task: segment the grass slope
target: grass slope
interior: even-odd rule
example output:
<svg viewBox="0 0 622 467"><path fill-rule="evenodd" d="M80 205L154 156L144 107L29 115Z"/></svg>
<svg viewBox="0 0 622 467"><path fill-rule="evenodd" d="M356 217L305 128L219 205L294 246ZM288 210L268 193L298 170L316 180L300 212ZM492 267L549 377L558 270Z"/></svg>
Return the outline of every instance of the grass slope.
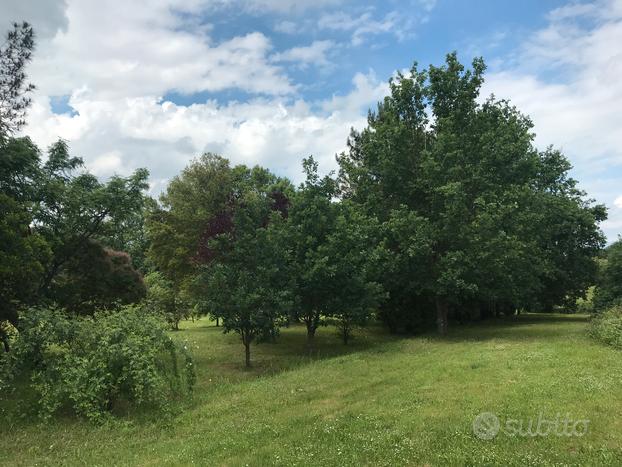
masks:
<svg viewBox="0 0 622 467"><path fill-rule="evenodd" d="M209 322L184 323L185 330L177 334L188 339L194 350L198 373L197 393L187 409L165 422L129 417L98 427L68 417L42 426L31 422L11 421L3 427L0 442L0 464L7 465L274 465L450 465L463 464L554 465L567 464L622 465L622 353L589 340L585 333L586 317L525 315L516 320L453 328L447 338L426 337L395 339L374 328L365 332L348 349L341 346L332 329L320 329L317 338L318 356L307 357L302 327L286 329L277 343L254 347L255 368L249 372L242 368L243 347L234 335L225 336ZM582 437L513 437L502 434L489 441L477 439L471 427L475 416L483 411L492 412L501 418L536 419L540 413L553 420L557 413L576 419L590 419L589 433Z"/></svg>

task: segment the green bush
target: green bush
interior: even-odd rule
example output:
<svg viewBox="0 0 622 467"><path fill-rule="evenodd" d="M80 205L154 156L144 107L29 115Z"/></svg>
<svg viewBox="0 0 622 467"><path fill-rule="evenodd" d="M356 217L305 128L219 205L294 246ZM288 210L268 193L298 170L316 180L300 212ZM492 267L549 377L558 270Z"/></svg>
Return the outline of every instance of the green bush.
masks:
<svg viewBox="0 0 622 467"><path fill-rule="evenodd" d="M59 309L31 309L22 314L13 348L1 361L0 382L6 391L16 387L17 382L26 380L36 397L38 415L46 419L62 408L70 408L77 414L93 420L101 419L116 407L126 405L138 407L145 406L163 408L175 398L191 392L195 377L191 358L185 347L168 336L166 322L131 305L113 312L100 312L91 317L71 317Z"/></svg>
<svg viewBox="0 0 622 467"><path fill-rule="evenodd" d="M593 317L590 326L590 335L595 338L609 345L622 350L622 306L615 306L600 314Z"/></svg>

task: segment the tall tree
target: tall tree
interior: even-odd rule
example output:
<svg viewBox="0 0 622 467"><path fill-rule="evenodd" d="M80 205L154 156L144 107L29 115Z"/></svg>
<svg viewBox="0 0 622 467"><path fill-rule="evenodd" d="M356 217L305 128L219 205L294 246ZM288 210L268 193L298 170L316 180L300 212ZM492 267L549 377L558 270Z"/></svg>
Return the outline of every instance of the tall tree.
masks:
<svg viewBox="0 0 622 467"><path fill-rule="evenodd" d="M201 255L201 272L198 279L204 294L203 299L213 316L222 319L223 332L236 332L240 337L245 349L245 363L248 368L251 364L250 350L252 342L274 338L291 308L292 276L289 272L290 256L287 228L284 218L287 214L283 192L263 183L274 178L265 171L256 168L249 172L250 176L236 191L235 201L227 207L226 213L216 216L204 239Z"/></svg>
<svg viewBox="0 0 622 467"><path fill-rule="evenodd" d="M176 294L180 294L181 290L190 286L197 271L202 240L209 222L228 205L234 193L235 172L229 165L228 160L213 154L205 154L194 161L172 180L160 200L161 204L151 209L146 221L146 228L149 245L148 258L156 270L163 274L165 279L171 282Z"/></svg>
<svg viewBox="0 0 622 467"><path fill-rule="evenodd" d="M339 157L343 196L360 204L389 228L391 222L401 230L387 235L386 242L392 245L391 253L404 258L397 263L411 271L395 284L395 276L389 276L389 290L412 290L414 301L390 296L390 302L404 306L399 312L406 315L413 301L429 309L433 305L438 331L443 335L447 330L449 312L472 302L478 307L503 303L507 310L533 301L531 297L542 292L541 283L546 277L556 277L568 264L562 258L573 256L572 274L579 274L574 264L587 264L601 245L603 238L597 223L605 217L603 208L584 200L568 176L564 158L558 153L557 165L550 163L550 151L540 152L534 147L531 121L507 102L491 98L482 103L478 98L486 67L481 59L474 60L471 69L465 69L454 54L448 54L445 65L420 72L415 64L408 76L400 74L390 82L391 93L369 115L367 128L350 136L348 152ZM586 286L585 279L563 281L554 299L580 294ZM552 244L554 229L536 226L562 226L563 241ZM401 213L411 224L395 223L396 213ZM574 244L570 232L581 231ZM565 206L561 212L550 209L552 205ZM406 260L414 254L418 261Z"/></svg>
<svg viewBox="0 0 622 467"><path fill-rule="evenodd" d="M93 241L98 241L106 246L110 237L119 234L118 230L124 219L134 217L144 206L144 191L148 188L147 181L148 173L146 169L139 169L128 177L114 176L104 183L88 172L75 173L84 164L80 158L70 156L67 143L61 140L51 146L48 152L48 159L42 166L42 178L39 184L38 195L39 200L34 215L34 227L46 239L52 250L52 259L46 266L39 293L48 297L52 292L55 280L64 269L71 264L71 260L84 253Z"/></svg>
<svg viewBox="0 0 622 467"><path fill-rule="evenodd" d="M327 312L326 308L329 300L334 291L332 285L325 252L321 250L329 235L334 231L337 214L337 206L332 202L336 194L336 182L328 176L321 178L318 174L318 163L311 157L303 161L303 169L307 179L293 197L288 219L290 230L293 253L293 266L295 270L296 285L294 318L302 320L306 324L308 348L312 349L315 334Z"/></svg>
<svg viewBox="0 0 622 467"><path fill-rule="evenodd" d="M601 312L614 305L622 304L622 240L619 239L607 248L605 258L603 262L593 297L594 307L597 312Z"/></svg>
<svg viewBox="0 0 622 467"><path fill-rule="evenodd" d="M147 286L147 304L150 310L158 314L162 315L170 326L172 330L179 330L179 322L189 315L186 305L179 294L177 294L173 283L165 278L162 273L155 271L148 274L145 278L145 282Z"/></svg>
<svg viewBox="0 0 622 467"><path fill-rule="evenodd" d="M75 173L82 165L81 159L69 157L67 144L61 141L51 146L46 162L42 162L39 149L27 138L8 138L0 144L0 202L3 213L0 236L5 240L0 245L0 254L3 258L3 290L0 307L3 319L15 322L18 309L22 306L42 300L50 300L75 309L80 304L135 300L141 296L142 280L127 261L128 256L105 248L113 230L117 231L122 219L133 216L142 208L147 172L141 169L128 178L114 177L104 184L87 172ZM85 282L87 276L92 279L92 284Z"/></svg>
<svg viewBox="0 0 622 467"><path fill-rule="evenodd" d="M28 23L24 22L20 24L14 23L12 29L7 33L4 45L0 47L0 142L12 135L24 125L26 112L31 103L31 98L27 95L35 89L34 85L27 82L25 67L30 62L35 44L33 29Z"/></svg>
<svg viewBox="0 0 622 467"><path fill-rule="evenodd" d="M325 274L323 282L329 293L323 306L324 313L334 319L344 344L348 344L355 328L365 326L373 316L385 295L382 285L374 280L373 270L380 254L377 236L379 229L375 219L362 215L357 208L347 201L338 204L338 215L333 229L318 249L319 256L324 258L323 270Z"/></svg>

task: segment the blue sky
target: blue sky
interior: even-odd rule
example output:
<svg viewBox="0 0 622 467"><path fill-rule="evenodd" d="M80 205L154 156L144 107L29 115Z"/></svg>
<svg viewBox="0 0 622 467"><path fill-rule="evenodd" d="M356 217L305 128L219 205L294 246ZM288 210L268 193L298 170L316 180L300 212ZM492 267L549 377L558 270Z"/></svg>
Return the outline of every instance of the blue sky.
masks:
<svg viewBox="0 0 622 467"><path fill-rule="evenodd" d="M261 164L296 181L301 180L300 159L313 153L325 173L336 167L334 155L343 150L350 127L364 127L366 111L387 93L386 81L397 70L409 68L415 59L423 66L441 63L446 52L456 50L465 63L482 54L489 67L483 93L508 98L534 120L537 146L553 145L563 150L575 167L572 172L591 196L608 205L611 218L602 226L611 241L622 231L622 79L622 0L570 1L419 0L372 2L325 0L36 0L0 0L0 19L32 21L38 34L38 47L29 75L38 87L25 132L44 148L60 136L68 140L74 153L84 158L90 170L103 177L116 173L126 174L143 165L151 170L152 193L157 194L192 158L206 151L218 152L236 163Z"/></svg>

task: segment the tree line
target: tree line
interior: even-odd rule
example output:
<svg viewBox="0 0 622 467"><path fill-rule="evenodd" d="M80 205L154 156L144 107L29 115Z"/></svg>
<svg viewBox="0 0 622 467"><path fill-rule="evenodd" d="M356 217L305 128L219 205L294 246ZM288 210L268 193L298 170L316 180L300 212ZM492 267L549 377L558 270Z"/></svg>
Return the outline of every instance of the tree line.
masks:
<svg viewBox="0 0 622 467"><path fill-rule="evenodd" d="M225 331L239 332L248 356L251 341L275 337L279 327L295 320L305 323L310 347L319 325L333 320L346 343L355 327L377 317L394 332L415 332L435 322L439 333L446 334L450 318L462 321L527 311L575 310L576 302L595 281L597 266L595 258L606 241L597 224L606 218L605 207L589 199L569 174L571 165L559 150L535 148L532 122L505 100L479 98L486 65L477 58L467 70L452 52L442 66L419 70L416 64L407 75L399 74L390 81L390 94L369 114L367 128L350 133L348 150L337 156L340 172L320 178L317 164L311 157L302 161L306 180L298 187L260 167L230 166L227 160L209 153L196 160L171 182L146 226L151 240L148 254L157 269L170 279L175 290L188 292L204 311L222 320Z"/></svg>
<svg viewBox="0 0 622 467"><path fill-rule="evenodd" d="M276 339L280 328L299 321L305 325L310 349L319 327L332 322L346 344L356 328L378 318L393 332L413 333L433 325L444 335L451 321L465 321L525 311L571 310L597 276L595 259L606 242L598 224L607 217L605 207L587 198L569 174L571 165L559 150L535 148L532 121L505 100L479 96L486 68L482 58L465 67L452 52L444 64L397 74L390 82L390 92L368 116L366 128L350 133L345 151L337 156L339 171L322 177L313 156L303 160L304 182L298 186L262 167L233 166L221 156L204 153L172 180L157 202L146 195L148 173L144 168L127 177L113 177L104 183L85 170L81 159L69 155L68 143L60 141L49 147L46 160L29 138L14 136L22 126L32 87L23 73L34 44L31 27L16 24L0 54L0 259L0 321L19 327L19 313L31 304L54 303L73 313L88 314L123 303L139 302L167 318L173 328L188 314L208 314L222 324L223 331L239 333L249 366L252 342ZM0 333L7 349L10 345L5 324Z"/></svg>

